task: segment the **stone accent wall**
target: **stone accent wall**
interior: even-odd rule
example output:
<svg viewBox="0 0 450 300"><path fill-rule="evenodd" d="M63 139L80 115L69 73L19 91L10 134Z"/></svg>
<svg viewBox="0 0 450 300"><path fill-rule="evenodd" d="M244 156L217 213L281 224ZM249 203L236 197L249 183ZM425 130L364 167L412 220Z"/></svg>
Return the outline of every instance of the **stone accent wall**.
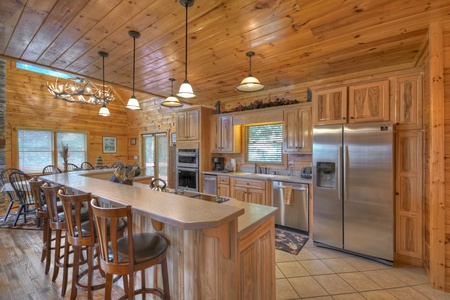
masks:
<svg viewBox="0 0 450 300"><path fill-rule="evenodd" d="M6 61L0 59L0 172L4 170L6 166L5 151L6 119ZM2 192L0 195L0 212L4 210L6 205L5 200L6 202L6 195Z"/></svg>

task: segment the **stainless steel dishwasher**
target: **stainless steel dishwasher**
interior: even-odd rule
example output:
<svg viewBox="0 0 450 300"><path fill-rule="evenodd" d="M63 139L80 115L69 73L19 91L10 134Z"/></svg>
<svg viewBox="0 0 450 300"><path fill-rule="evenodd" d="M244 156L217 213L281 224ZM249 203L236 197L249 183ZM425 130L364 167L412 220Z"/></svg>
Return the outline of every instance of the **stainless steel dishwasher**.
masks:
<svg viewBox="0 0 450 300"><path fill-rule="evenodd" d="M204 186L203 184L204 193L208 194L217 195L217 176L215 175L208 174L204 174Z"/></svg>
<svg viewBox="0 0 450 300"><path fill-rule="evenodd" d="M308 184L304 184L284 181L273 181L273 206L279 208L275 216L275 224L288 227L305 232L309 232L309 191ZM291 197L289 200L286 196Z"/></svg>

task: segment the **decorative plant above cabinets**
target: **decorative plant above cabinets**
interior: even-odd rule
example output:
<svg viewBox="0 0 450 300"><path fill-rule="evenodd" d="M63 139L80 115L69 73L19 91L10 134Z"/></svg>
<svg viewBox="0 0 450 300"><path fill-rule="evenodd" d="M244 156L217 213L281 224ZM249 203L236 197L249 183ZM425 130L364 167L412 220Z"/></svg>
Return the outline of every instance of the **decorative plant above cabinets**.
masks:
<svg viewBox="0 0 450 300"><path fill-rule="evenodd" d="M297 104L301 102L297 100L296 99L292 100L281 98L276 97L274 101L273 102L270 98L267 103L266 101L264 104L263 100L257 100L247 105L239 105L236 107L228 111L224 111L223 113L237 112L263 108L279 106L294 104Z"/></svg>

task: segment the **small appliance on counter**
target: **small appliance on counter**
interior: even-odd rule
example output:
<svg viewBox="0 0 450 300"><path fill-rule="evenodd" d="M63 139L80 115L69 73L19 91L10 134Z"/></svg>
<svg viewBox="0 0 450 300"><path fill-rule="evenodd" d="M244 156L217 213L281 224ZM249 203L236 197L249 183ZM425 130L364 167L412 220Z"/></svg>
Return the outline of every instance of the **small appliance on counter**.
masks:
<svg viewBox="0 0 450 300"><path fill-rule="evenodd" d="M304 167L301 169L301 173L300 177L303 178L308 179L312 179L312 167Z"/></svg>
<svg viewBox="0 0 450 300"><path fill-rule="evenodd" d="M213 171L220 171L224 170L224 158L220 157L214 157L212 158L213 166Z"/></svg>

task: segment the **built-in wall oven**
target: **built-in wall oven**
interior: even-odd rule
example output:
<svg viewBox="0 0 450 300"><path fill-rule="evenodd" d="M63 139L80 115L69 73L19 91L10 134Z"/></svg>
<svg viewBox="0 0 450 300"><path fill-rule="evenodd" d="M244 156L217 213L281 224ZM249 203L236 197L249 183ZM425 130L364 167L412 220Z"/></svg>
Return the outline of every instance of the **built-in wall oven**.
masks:
<svg viewBox="0 0 450 300"><path fill-rule="evenodd" d="M176 182L176 189L195 191L198 192L199 190L199 149L177 149L176 162L177 175Z"/></svg>

